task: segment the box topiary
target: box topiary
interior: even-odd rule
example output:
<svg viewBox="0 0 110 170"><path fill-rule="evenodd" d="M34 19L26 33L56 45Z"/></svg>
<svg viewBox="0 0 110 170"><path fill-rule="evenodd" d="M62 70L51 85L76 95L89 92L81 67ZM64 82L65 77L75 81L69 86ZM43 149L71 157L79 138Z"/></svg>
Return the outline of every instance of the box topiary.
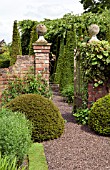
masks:
<svg viewBox="0 0 110 170"><path fill-rule="evenodd" d="M64 120L61 115L59 110L54 104L52 101L40 95L36 94L24 94L17 97L6 104L5 107L10 109L13 111L18 111L24 113L28 119L32 121L34 127L33 128L32 137L34 141L40 142L46 140L52 139L60 137L64 130Z"/></svg>
<svg viewBox="0 0 110 170"><path fill-rule="evenodd" d="M89 127L95 131L97 133L101 135L110 136L110 94L108 95L107 95L99 99L94 103L89 112L88 123Z"/></svg>

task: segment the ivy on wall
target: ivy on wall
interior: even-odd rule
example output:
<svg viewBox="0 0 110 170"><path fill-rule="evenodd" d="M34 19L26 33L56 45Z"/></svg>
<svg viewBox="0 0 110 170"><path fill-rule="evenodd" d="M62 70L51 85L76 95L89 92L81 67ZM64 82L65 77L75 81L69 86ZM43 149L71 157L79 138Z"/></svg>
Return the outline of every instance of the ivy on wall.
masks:
<svg viewBox="0 0 110 170"><path fill-rule="evenodd" d="M96 87L102 84L107 82L109 80L110 76L110 45L108 41L104 41L105 40L101 41L94 41L91 43L86 43L80 44L81 59L81 63L83 71L88 82L89 81L94 81L94 86Z"/></svg>

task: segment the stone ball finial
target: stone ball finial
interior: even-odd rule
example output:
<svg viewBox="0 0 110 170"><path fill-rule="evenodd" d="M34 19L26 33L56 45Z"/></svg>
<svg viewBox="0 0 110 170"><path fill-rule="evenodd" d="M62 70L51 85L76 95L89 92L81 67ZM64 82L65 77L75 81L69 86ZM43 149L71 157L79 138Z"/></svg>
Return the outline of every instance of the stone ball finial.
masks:
<svg viewBox="0 0 110 170"><path fill-rule="evenodd" d="M42 36L46 34L47 30L46 26L43 24L38 24L36 28L36 30L39 36Z"/></svg>
<svg viewBox="0 0 110 170"><path fill-rule="evenodd" d="M98 25L96 24L91 24L89 27L88 32L89 30L89 33L91 36L96 35L99 33L99 29L100 30Z"/></svg>
<svg viewBox="0 0 110 170"><path fill-rule="evenodd" d="M47 42L44 37L45 33L46 35L47 30L46 26L43 24L38 24L36 28L36 32L38 33L38 37L39 37L37 41L35 42L40 43L47 43Z"/></svg>
<svg viewBox="0 0 110 170"><path fill-rule="evenodd" d="M98 40L96 35L99 33L100 29L98 25L96 24L91 24L88 29L89 35L90 33L91 39L90 38L89 42L96 41L100 41Z"/></svg>

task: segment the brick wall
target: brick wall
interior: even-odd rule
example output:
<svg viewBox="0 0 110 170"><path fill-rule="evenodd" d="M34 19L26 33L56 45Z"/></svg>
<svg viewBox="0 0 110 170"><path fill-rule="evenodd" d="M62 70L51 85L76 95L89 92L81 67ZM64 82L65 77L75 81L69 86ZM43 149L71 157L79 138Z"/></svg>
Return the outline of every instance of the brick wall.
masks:
<svg viewBox="0 0 110 170"><path fill-rule="evenodd" d="M32 74L35 76L39 73L42 73L43 78L45 78L48 82L49 84L49 58L50 48L51 44L47 44L41 45L35 43L34 45L33 43L33 47L35 55L33 56L27 56L29 55L21 56L17 56L17 60L15 64L14 65L7 68L0 69L0 103L1 101L1 96L3 91L6 87L8 83L9 80L12 80L17 77L24 77L27 73ZM33 72L32 70L33 68Z"/></svg>
<svg viewBox="0 0 110 170"><path fill-rule="evenodd" d="M90 108L91 104L94 102L96 102L96 100L102 97L103 97L109 93L109 90L107 84L101 85L98 87L94 87L94 83L92 82L93 83L88 83L88 108Z"/></svg>
<svg viewBox="0 0 110 170"><path fill-rule="evenodd" d="M35 58L34 56L30 56L26 55L27 56L17 56L17 60L15 64L16 65L11 66L8 68L1 68L0 71L0 100L1 102L1 97L2 93L6 87L8 83L9 80L12 80L17 77L23 77L28 73L33 74L34 74L34 70L33 73L31 72L33 71L31 71L34 66L34 62Z"/></svg>

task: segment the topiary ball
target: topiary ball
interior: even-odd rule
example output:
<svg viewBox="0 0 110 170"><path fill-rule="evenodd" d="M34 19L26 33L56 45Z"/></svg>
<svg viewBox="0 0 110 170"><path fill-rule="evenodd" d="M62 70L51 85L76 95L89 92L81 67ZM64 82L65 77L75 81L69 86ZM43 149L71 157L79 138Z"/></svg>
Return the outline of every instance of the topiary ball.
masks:
<svg viewBox="0 0 110 170"><path fill-rule="evenodd" d="M95 102L91 108L90 112L89 110L88 124L92 130L93 129L96 133L103 135L105 135L109 136L110 134L110 95L107 95L99 99Z"/></svg>
<svg viewBox="0 0 110 170"><path fill-rule="evenodd" d="M34 127L33 128L32 136L34 141L40 142L46 140L52 139L60 137L64 130L64 119L63 119L59 110L53 103L53 102L46 98L40 95L36 94L24 94L15 98L6 104L5 107L10 109L13 111L18 111L24 113L29 120L32 121Z"/></svg>

